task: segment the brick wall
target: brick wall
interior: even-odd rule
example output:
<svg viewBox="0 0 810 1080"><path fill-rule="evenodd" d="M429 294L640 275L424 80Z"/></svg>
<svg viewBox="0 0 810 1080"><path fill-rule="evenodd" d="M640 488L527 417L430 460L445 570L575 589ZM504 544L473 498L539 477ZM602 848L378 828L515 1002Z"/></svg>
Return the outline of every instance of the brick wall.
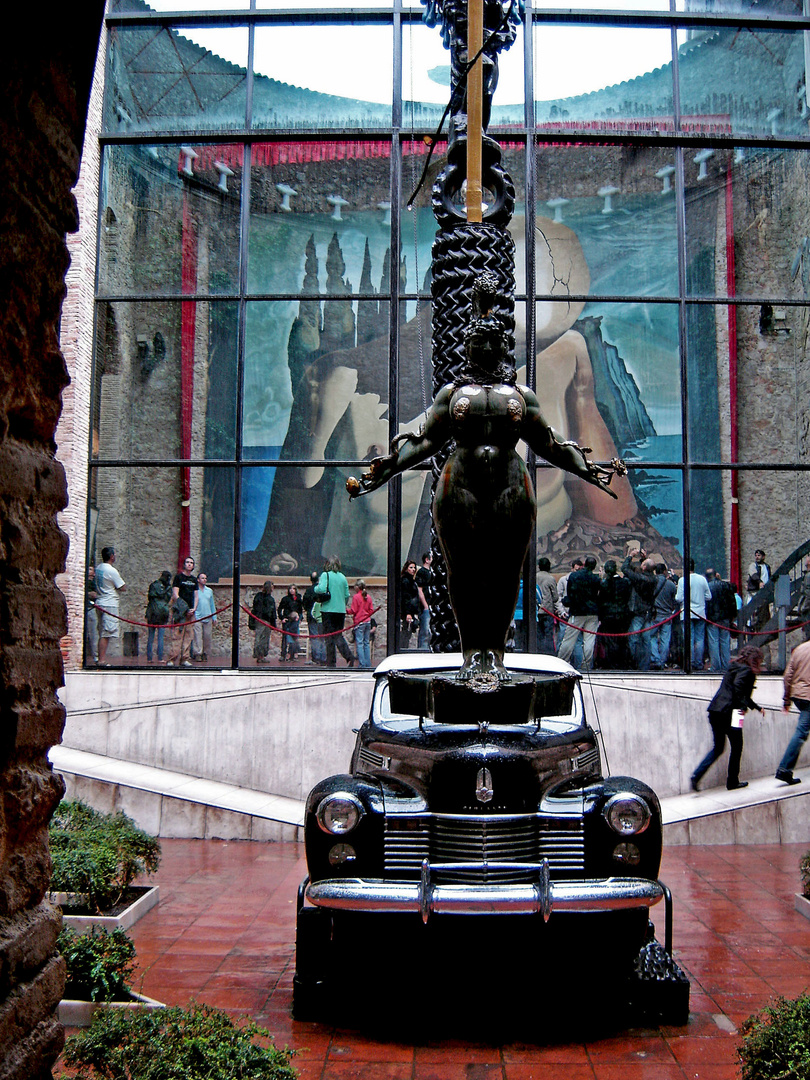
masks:
<svg viewBox="0 0 810 1080"><path fill-rule="evenodd" d="M76 205L70 190L77 176L86 109L103 5L96 2L77 13L52 4L43 9L35 33L24 34L9 53L0 76L0 132L7 168L0 211L0 492L0 920L0 1080L37 1080L49 1076L64 1035L55 1013L64 982L64 961L54 953L61 916L44 898L50 873L46 826L63 789L62 779L53 773L47 759L48 748L60 739L64 715L55 695L64 675L59 642L66 630L66 604L54 581L66 562L67 540L56 520L67 501L65 472L55 457L54 433L68 376L57 338L68 256L64 235L77 227Z"/></svg>

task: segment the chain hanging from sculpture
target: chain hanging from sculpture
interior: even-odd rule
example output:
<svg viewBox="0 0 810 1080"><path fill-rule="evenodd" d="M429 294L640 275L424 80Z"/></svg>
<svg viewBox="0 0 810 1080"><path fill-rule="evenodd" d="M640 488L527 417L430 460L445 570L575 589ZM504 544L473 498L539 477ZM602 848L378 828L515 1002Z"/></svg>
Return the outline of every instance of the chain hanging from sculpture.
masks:
<svg viewBox="0 0 810 1080"><path fill-rule="evenodd" d="M514 243L507 229L514 211L515 197L513 182L501 164L500 144L486 135L498 73L498 53L514 44L520 16L515 1L483 0L484 45L481 61L484 67L482 131L472 135L481 138L481 182L487 198L486 209L482 206L480 222L468 222L463 200L467 169L468 121L467 117L468 33L468 0L422 0L426 7L425 20L429 26L441 25L441 38L451 57L451 82L449 140L446 165L433 184L432 205L439 228L433 247L432 282L433 323L434 393L459 375L465 360L465 331L472 317L473 282L485 271L493 273L498 284L493 314L498 317L505 331L510 358L514 361ZM431 530L432 568L433 579L429 589L431 647L434 652L458 651L460 642L447 587L446 567L434 525ZM432 461L433 490L447 460L448 447Z"/></svg>

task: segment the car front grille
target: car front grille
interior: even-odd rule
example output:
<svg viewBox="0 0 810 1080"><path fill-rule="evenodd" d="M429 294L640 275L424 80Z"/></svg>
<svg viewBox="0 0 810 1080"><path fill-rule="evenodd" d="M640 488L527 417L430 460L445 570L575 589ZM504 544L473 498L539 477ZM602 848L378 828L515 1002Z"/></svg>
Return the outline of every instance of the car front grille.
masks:
<svg viewBox="0 0 810 1080"><path fill-rule="evenodd" d="M551 876L558 878L580 876L584 871L584 825L581 816L553 817L540 815L455 817L447 815L415 815L399 817L387 816L385 826L385 869L388 876L410 876L420 873L422 860L427 857L431 864L476 864L431 872L436 881L505 883L526 881L536 876L536 871L493 867L491 863L538 863L548 857Z"/></svg>

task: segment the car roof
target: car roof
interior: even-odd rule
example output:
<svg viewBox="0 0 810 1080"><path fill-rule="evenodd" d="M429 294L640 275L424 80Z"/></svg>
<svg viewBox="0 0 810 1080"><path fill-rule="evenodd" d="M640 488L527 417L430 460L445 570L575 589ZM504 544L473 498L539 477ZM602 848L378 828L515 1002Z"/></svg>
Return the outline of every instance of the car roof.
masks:
<svg viewBox="0 0 810 1080"><path fill-rule="evenodd" d="M446 671L460 668L464 658L461 653L406 652L388 656L375 668L375 677L393 671L410 672L437 671ZM525 672L535 674L563 674L579 676L579 672L566 662L553 655L544 654L507 653L504 657L504 663L508 670Z"/></svg>

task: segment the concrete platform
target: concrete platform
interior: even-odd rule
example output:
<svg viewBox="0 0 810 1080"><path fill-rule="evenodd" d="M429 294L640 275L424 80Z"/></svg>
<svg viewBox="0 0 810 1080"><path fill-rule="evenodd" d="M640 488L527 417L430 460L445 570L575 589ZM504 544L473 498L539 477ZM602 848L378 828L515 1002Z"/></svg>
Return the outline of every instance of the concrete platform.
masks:
<svg viewBox="0 0 810 1080"><path fill-rule="evenodd" d="M123 810L144 829L158 836L174 838L284 840L303 839L304 801L247 789L61 746L52 748L50 758L55 769L65 777L69 797L81 798L104 811ZM786 786L771 776L749 781L748 788L732 791L720 787L661 800L666 845L703 844L806 843L810 829L810 768L795 772L803 779L802 785Z"/></svg>

